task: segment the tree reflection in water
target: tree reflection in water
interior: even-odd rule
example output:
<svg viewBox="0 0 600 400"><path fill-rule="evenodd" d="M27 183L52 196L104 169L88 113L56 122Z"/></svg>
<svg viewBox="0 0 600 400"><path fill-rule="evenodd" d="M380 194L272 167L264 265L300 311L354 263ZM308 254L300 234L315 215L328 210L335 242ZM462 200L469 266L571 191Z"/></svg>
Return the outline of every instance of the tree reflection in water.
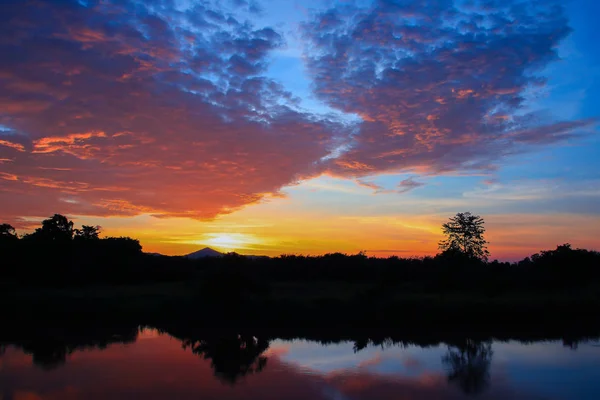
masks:
<svg viewBox="0 0 600 400"><path fill-rule="evenodd" d="M123 344L134 343L137 339L139 330L137 325L104 327L98 326L76 329L65 327L58 327L45 331L41 329L23 329L13 331L11 336L19 339L5 339L0 337L0 354L1 356L8 344L21 348L24 353L31 355L33 364L45 370L52 370L65 364L69 355L75 352L92 349L102 350L113 344Z"/></svg>
<svg viewBox="0 0 600 400"><path fill-rule="evenodd" d="M482 392L489 386L490 380L490 367L493 354L491 342L480 342L468 339L461 343L454 346L449 346L448 351L442 358L442 362L448 368L448 382L455 383L467 394L477 394Z"/></svg>
<svg viewBox="0 0 600 400"><path fill-rule="evenodd" d="M65 364L70 354L87 349L104 350L108 345L133 343L138 339L139 325L115 326L102 326L92 325L84 327L57 326L46 330L34 329L30 327L13 327L9 330L0 332L0 357L5 353L7 345L12 345L31 355L34 365L47 370L55 369ZM198 332L193 329L172 328L167 330L158 330L158 332L167 333L181 341L184 349L191 349L193 353L210 361L215 376L221 381L233 385L242 377L263 371L267 363L267 357L262 354L269 348L270 340L258 339L252 335L241 335L228 332Z"/></svg>
<svg viewBox="0 0 600 400"><path fill-rule="evenodd" d="M207 360L210 360L215 376L223 382L233 385L240 379L248 375L260 372L266 367L267 361L267 357L262 355L269 347L269 340L262 340L250 335L233 335L231 336L220 336L207 339L182 339L184 349L190 348L194 354L201 355Z"/></svg>
<svg viewBox="0 0 600 400"><path fill-rule="evenodd" d="M479 341L468 339L449 341L444 336L433 337L418 333L407 336L366 336L362 332L346 334L342 331L333 333L327 330L310 332L311 336L302 333L297 337L281 335L262 329L259 338L247 333L240 334L237 327L223 329L195 328L183 323L151 327L158 333L167 334L181 342L184 349L188 349L209 362L215 376L222 382L233 385L245 377L263 371L268 363L266 353L271 342L280 338L287 340L305 340L318 342L322 345L353 341L355 353L371 346L380 346L384 349L393 346L419 346L423 347L438 346L442 343L448 343L447 352L440 358L447 371L448 381L457 386L466 394L482 393L491 383L490 371L493 354L491 341ZM88 349L103 349L112 344L136 342L139 324L107 323L102 324L76 325L66 323L62 325L56 322L50 326L8 324L0 330L0 357L8 346L15 347L32 356L34 365L46 369L52 369L64 364L72 353ZM566 346L576 348L577 343L597 339L597 336L581 336L575 333L568 336L503 336L501 340L533 341L562 339Z"/></svg>

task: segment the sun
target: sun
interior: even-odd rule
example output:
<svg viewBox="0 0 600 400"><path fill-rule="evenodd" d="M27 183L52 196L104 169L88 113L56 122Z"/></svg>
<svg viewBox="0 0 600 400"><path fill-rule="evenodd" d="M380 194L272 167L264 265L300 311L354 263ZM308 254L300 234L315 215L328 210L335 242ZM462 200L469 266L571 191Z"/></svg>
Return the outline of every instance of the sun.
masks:
<svg viewBox="0 0 600 400"><path fill-rule="evenodd" d="M206 245L230 250L241 249L250 249L253 245L262 244L261 240L252 235L237 233L213 233L205 235L209 237L203 241Z"/></svg>

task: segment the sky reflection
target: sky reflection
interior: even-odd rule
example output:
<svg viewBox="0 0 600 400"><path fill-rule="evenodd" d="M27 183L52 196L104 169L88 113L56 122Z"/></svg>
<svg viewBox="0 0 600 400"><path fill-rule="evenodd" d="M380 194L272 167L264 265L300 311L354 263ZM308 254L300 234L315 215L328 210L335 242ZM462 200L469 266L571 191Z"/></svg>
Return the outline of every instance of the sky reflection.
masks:
<svg viewBox="0 0 600 400"><path fill-rule="evenodd" d="M456 384L448 381L449 369L441 360L453 351L458 354L457 346L451 349L443 345L424 348L415 346L401 347L369 347L355 354L352 342L324 346L314 342L300 341L273 341L263 354L268 360L264 369L238 379L233 386L217 378L210 360L183 348L181 340L146 329L134 343L109 345L105 350L94 349L76 350L67 356L65 363L51 368L41 368L33 364L32 356L10 345L0 358L0 398L5 400L104 399L121 399L142 398L151 400L167 398L184 399L283 399L454 399L471 398ZM575 351L558 342L523 344L510 342L491 344L493 356L489 357L489 383L476 397L483 399L595 399L600 393L600 348L590 344L583 344Z"/></svg>

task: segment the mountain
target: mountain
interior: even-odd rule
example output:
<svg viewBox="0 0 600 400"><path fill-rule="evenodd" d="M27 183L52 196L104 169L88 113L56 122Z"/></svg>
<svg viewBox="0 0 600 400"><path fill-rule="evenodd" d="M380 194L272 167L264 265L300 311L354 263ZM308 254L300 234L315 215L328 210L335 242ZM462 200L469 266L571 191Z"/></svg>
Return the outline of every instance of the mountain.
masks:
<svg viewBox="0 0 600 400"><path fill-rule="evenodd" d="M224 254L210 248L207 247L197 251L184 256L185 258L192 259L198 259L208 257L222 257Z"/></svg>

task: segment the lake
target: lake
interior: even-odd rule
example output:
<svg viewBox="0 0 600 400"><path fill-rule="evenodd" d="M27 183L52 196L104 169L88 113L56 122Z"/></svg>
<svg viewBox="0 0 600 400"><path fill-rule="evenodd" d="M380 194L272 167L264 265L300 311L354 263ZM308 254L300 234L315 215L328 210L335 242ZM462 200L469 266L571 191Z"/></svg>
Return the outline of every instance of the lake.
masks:
<svg viewBox="0 0 600 400"><path fill-rule="evenodd" d="M138 327L115 333L103 332L92 338L58 331L3 341L0 359L0 400L99 399L328 399L335 400L358 399L372 400L385 399L600 399L600 347L595 340L570 341L552 340L527 343L514 340L502 341L455 340L451 343L412 344L395 340L324 341L265 339L251 335L211 334L200 336L184 335L179 332L168 334L155 329Z"/></svg>

